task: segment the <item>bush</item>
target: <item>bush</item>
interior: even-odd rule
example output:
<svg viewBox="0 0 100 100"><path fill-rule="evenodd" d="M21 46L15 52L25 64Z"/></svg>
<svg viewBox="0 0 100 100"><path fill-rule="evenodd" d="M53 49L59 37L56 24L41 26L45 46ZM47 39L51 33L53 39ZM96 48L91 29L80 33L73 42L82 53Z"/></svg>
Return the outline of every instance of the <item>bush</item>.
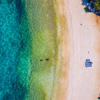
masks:
<svg viewBox="0 0 100 100"><path fill-rule="evenodd" d="M87 0L89 4L92 0Z"/></svg>
<svg viewBox="0 0 100 100"><path fill-rule="evenodd" d="M100 11L100 0L95 0L94 5L94 9L95 9Z"/></svg>

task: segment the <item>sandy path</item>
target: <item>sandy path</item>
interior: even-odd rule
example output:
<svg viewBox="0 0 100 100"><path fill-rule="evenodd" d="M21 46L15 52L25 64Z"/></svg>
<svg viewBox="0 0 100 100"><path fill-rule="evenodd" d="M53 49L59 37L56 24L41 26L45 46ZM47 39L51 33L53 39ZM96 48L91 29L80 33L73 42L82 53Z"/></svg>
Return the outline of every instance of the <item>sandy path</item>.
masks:
<svg viewBox="0 0 100 100"><path fill-rule="evenodd" d="M81 0L65 0L67 6L68 12L67 16L68 26L70 38L71 43L70 48L71 55L70 58L69 79L68 77L69 84L67 92L68 92L68 96L67 96L66 100L98 100L98 98L100 91L100 64L99 66L100 58L100 35L99 26L99 22L96 21L99 20L100 20L100 18L97 17L93 14L85 13L83 9L84 8L81 4ZM90 58L93 63L93 67L89 68L85 68L85 60Z"/></svg>

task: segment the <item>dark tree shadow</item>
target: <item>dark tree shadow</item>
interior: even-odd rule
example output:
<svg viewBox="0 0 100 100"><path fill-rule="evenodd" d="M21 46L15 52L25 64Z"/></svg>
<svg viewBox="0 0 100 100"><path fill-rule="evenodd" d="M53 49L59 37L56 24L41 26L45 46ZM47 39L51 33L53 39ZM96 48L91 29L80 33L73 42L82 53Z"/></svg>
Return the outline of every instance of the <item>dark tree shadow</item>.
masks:
<svg viewBox="0 0 100 100"><path fill-rule="evenodd" d="M94 4L95 0L82 0L82 5L84 5L86 7L84 8L85 12L89 13L87 12L90 12L96 14L98 16L100 16L100 11L99 10L95 10L94 8Z"/></svg>

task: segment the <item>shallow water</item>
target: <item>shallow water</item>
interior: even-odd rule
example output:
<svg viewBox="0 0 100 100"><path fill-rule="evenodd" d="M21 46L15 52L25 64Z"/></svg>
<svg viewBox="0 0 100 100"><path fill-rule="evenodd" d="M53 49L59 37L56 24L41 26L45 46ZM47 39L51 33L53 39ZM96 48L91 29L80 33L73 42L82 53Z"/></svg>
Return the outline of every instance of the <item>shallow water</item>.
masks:
<svg viewBox="0 0 100 100"><path fill-rule="evenodd" d="M52 94L53 88L54 77L54 73L57 61L58 46L59 44L57 38L57 30L56 15L53 6L53 2L51 1L47 1L40 0L36 1L26 2L27 10L27 12L29 20L30 26L29 24L31 35L31 41L32 43L30 59L31 57L31 67L30 86L30 93L29 98L30 100L34 98L36 100L50 100ZM47 58L50 58L50 61L46 61ZM44 62L43 62L39 60L44 59Z"/></svg>
<svg viewBox="0 0 100 100"><path fill-rule="evenodd" d="M57 58L58 52L59 40L57 37L57 22L56 18L57 18L53 3L52 1L44 0L30 0L32 1L24 0L7 0L1 0L0 5L0 58L1 56L0 63L1 69L0 76L1 81L0 84L0 100L47 100L51 100L52 95L55 72L58 56ZM50 61L45 60L50 57ZM39 60L44 59L44 62Z"/></svg>

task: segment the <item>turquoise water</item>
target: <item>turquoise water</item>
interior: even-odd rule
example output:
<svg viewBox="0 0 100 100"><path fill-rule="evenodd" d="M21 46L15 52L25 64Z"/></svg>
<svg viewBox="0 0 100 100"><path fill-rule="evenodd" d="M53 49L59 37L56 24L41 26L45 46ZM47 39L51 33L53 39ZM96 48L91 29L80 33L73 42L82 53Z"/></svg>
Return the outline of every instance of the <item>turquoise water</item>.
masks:
<svg viewBox="0 0 100 100"><path fill-rule="evenodd" d="M19 33L19 27L18 16L15 4L14 3L8 4L6 0L2 0L0 3L0 100L16 100L14 99L13 90L14 92L13 84L15 83L16 79L16 71L17 59L16 59L19 53L20 45L21 47L20 43L21 37Z"/></svg>
<svg viewBox="0 0 100 100"><path fill-rule="evenodd" d="M53 2L52 1L44 0L46 1L40 0L30 0L32 1L24 0L1 0L0 3L0 55L0 71L1 69L0 76L0 100L51 100L53 89L54 77L55 69L56 69L59 41L57 38L57 31L56 14L54 10ZM50 57L50 61L45 60ZM39 60L44 59L44 62L43 62Z"/></svg>
<svg viewBox="0 0 100 100"><path fill-rule="evenodd" d="M17 1L12 0L8 0L10 2L7 2L7 0L3 0L2 0L0 4L0 49L1 47L0 52L0 71L1 69L0 76L1 81L0 84L0 100L19 100L24 99L26 94L27 94L28 88L27 79L28 75L27 75L29 67L28 56L30 46L29 45L29 38L27 42L27 37L28 39L30 35L26 33L28 32L27 18L23 18L23 21L21 18L24 10L24 6L23 9L23 11L21 10L20 9L22 8L17 9L18 7L22 7L22 5L19 6L19 5L21 2L17 0ZM24 16L25 16L25 12L24 12ZM23 28L22 26L23 24Z"/></svg>

